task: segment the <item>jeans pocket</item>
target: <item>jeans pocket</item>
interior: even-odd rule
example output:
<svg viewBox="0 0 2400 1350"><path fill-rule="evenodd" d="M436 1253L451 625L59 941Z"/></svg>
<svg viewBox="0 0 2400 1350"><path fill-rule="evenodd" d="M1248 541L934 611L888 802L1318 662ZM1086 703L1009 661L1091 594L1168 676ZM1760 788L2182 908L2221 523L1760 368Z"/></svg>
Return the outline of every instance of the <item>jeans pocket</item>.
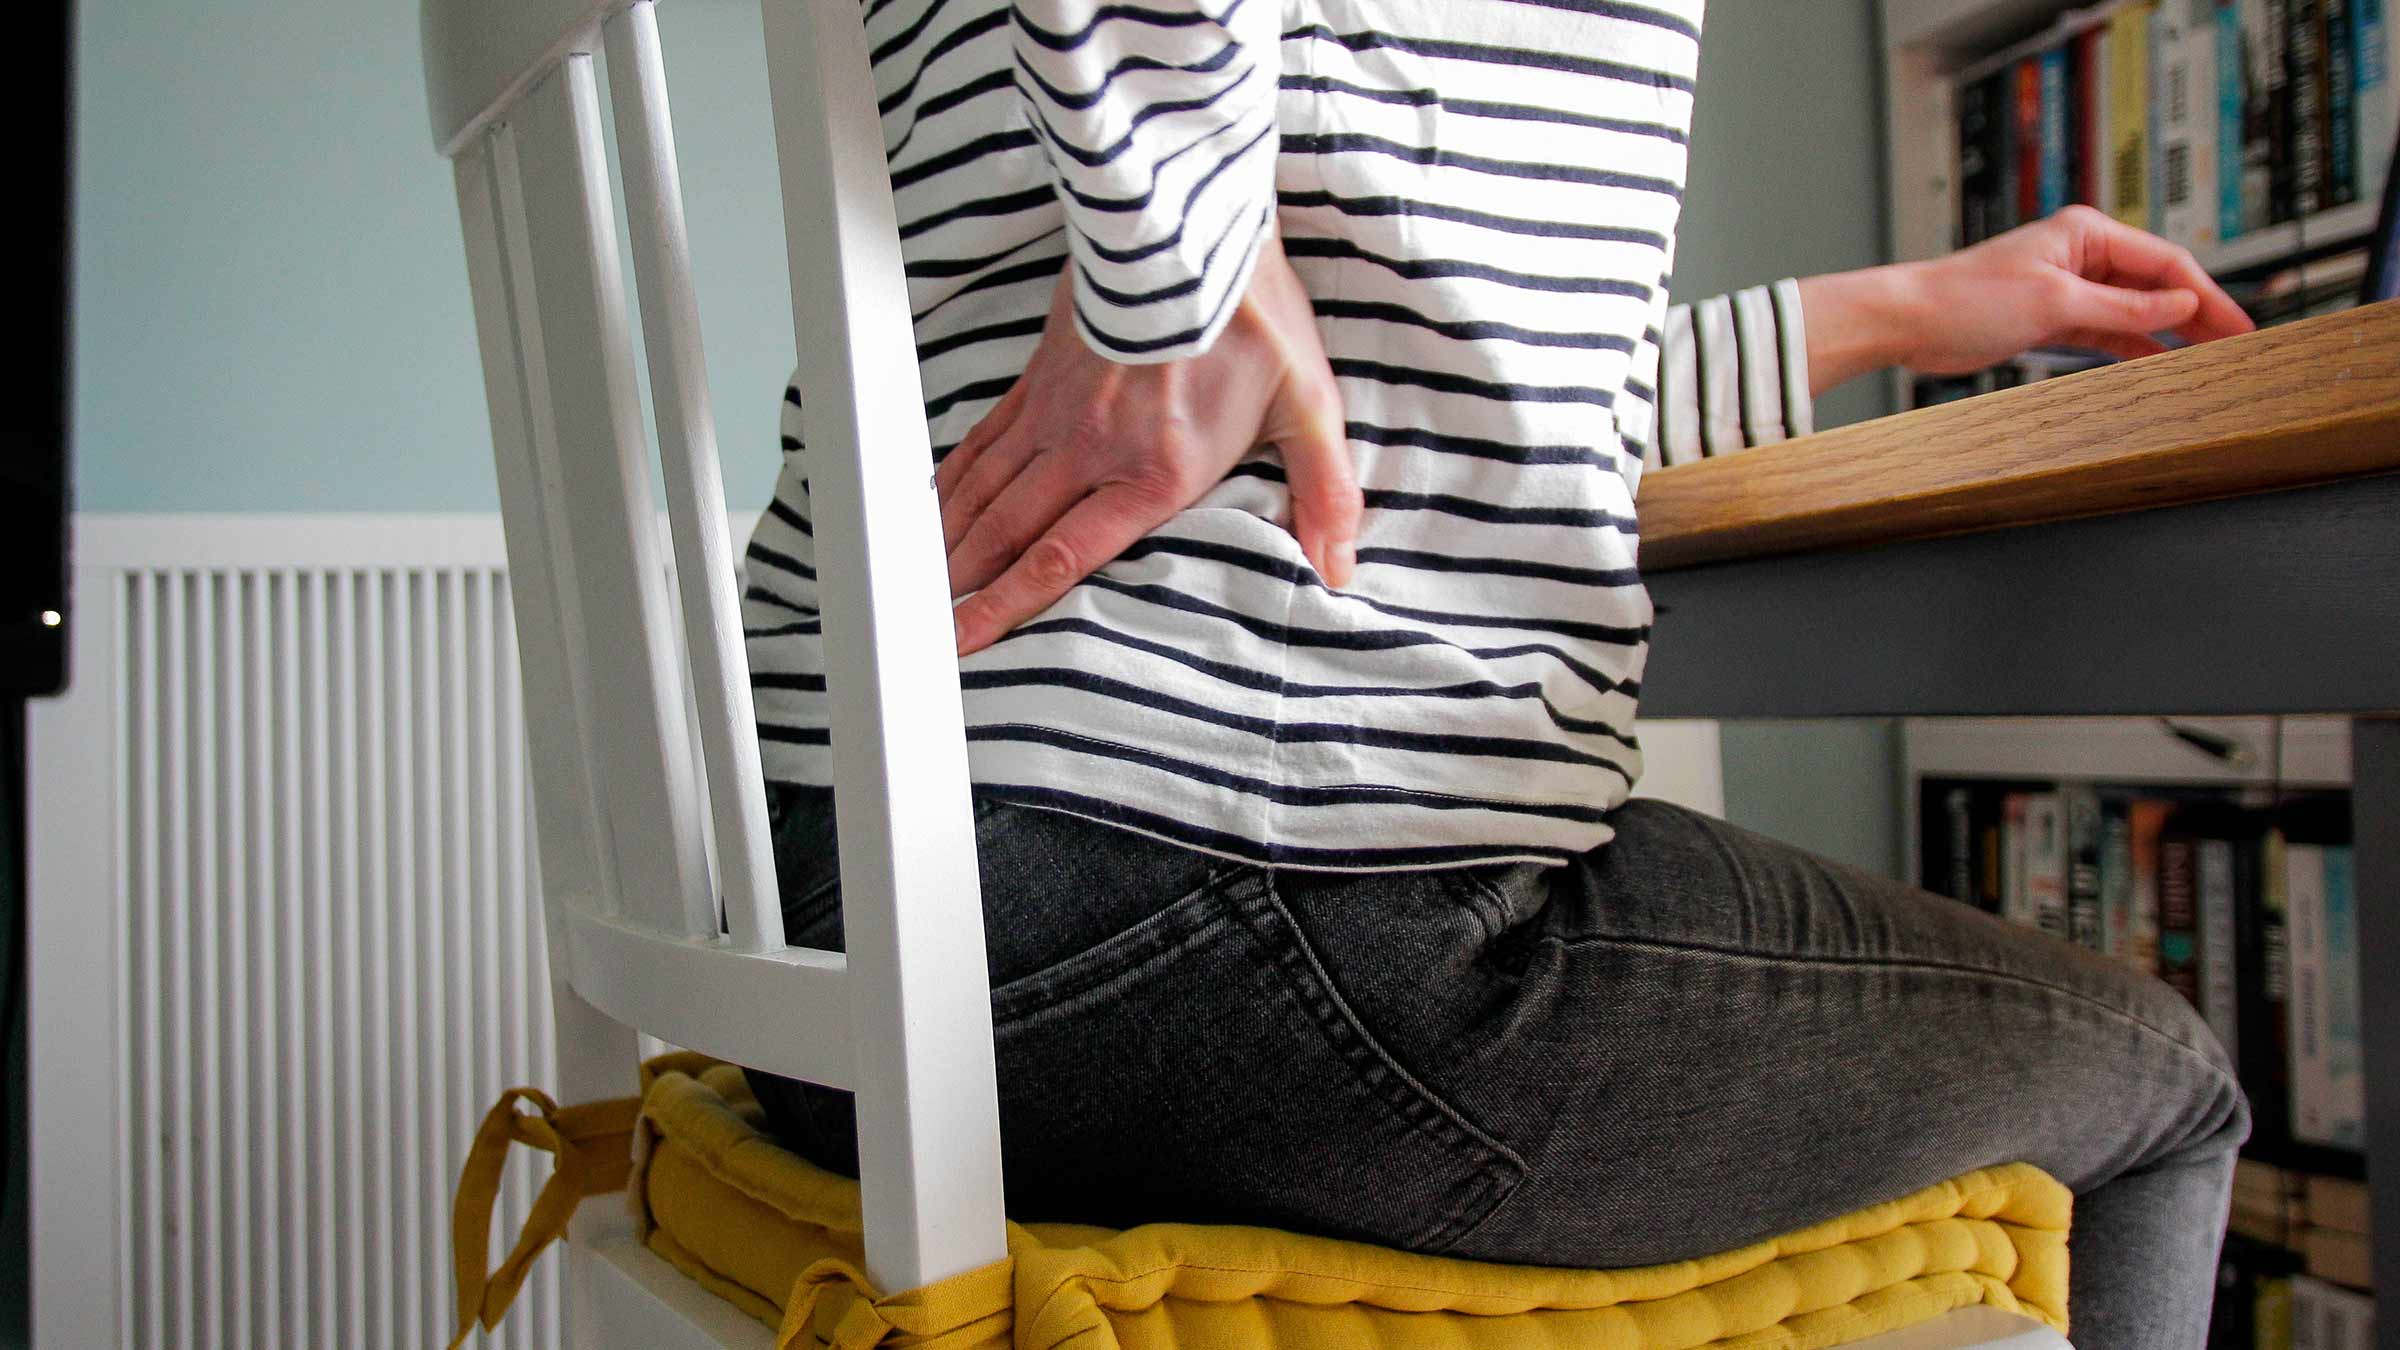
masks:
<svg viewBox="0 0 2400 1350"><path fill-rule="evenodd" d="M1457 1241L1505 1202L1526 1174L1522 1160L1451 1107L1390 1056L1352 1013L1277 897L1272 870L1237 864L1216 870L1205 885L1110 940L995 992L995 1016L1012 1216L1125 1225L1153 1221L1254 1223L1434 1253Z"/></svg>

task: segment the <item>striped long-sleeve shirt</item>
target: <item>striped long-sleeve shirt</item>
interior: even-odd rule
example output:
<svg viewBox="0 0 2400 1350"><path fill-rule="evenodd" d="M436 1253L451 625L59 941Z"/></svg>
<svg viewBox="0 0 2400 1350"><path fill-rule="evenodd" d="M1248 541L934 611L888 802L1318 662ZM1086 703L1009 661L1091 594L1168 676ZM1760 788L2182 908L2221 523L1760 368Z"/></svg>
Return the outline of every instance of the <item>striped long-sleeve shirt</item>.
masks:
<svg viewBox="0 0 2400 1350"><path fill-rule="evenodd" d="M1006 638L960 662L973 780L1005 798L1090 817L1231 857L1298 867L1367 869L1564 858L1600 845L1640 766L1633 725L1652 611L1636 570L1635 492L1644 462L1676 461L1805 432L1810 411L1796 290L1789 282L1672 310L1666 298L1697 76L1702 0L869 0L865 2L936 459L965 435L1026 367L1062 266L1071 261L1077 326L1093 349L1120 362L1162 361L1202 353L1239 303L1265 230L1275 226L1316 310L1365 503L1352 584L1329 587L1289 534L1290 502L1275 451L1252 452L1223 482ZM825 785L830 765L804 446L792 391L776 500L752 541L746 619L769 777Z"/></svg>

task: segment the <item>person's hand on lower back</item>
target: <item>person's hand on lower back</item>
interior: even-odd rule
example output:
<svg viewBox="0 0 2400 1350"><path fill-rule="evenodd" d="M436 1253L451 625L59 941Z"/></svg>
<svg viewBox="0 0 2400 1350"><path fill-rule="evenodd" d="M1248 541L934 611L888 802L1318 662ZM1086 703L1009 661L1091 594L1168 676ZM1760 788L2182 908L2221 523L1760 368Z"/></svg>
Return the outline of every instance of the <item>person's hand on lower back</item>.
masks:
<svg viewBox="0 0 2400 1350"><path fill-rule="evenodd" d="M1237 312L1205 355L1143 366L1116 363L1094 353L1074 329L1070 280L1062 271L1040 344L1020 380L943 461L935 476L954 596L969 596L953 610L960 654L983 648L1044 609L1135 541L1207 493L1251 449L1270 442L1280 449L1290 489L1293 532L1316 571L1332 586L1350 583L1361 503L1350 460L1340 401L1307 296L1273 236L1268 237Z"/></svg>
<svg viewBox="0 0 2400 1350"><path fill-rule="evenodd" d="M1819 392L1883 366L1900 365L1928 374L1970 373L2043 345L2073 346L2131 359L2166 349L2154 334L2169 332L2190 343L2251 331L2252 321L2185 249L2086 206L2072 207L1940 259L1809 278L1800 283L1813 389Z"/></svg>

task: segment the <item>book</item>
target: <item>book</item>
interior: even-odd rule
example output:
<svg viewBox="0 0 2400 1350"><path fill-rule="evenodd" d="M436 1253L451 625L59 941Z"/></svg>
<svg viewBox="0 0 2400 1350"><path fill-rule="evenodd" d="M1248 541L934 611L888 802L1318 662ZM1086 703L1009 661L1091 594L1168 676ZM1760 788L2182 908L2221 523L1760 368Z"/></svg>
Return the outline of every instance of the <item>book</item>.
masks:
<svg viewBox="0 0 2400 1350"><path fill-rule="evenodd" d="M2299 1247L2307 1274L2316 1278L2360 1289L2370 1288L2373 1283L2371 1246L2366 1235L2313 1226L2309 1226L2300 1233Z"/></svg>
<svg viewBox="0 0 2400 1350"><path fill-rule="evenodd" d="M2068 64L2067 95L2067 118L2069 201L2088 204L2099 201L2097 164L2092 133L2097 91L2106 87L2100 83L2101 35L2106 31L2104 26L2093 25L2074 32L2063 42Z"/></svg>
<svg viewBox="0 0 2400 1350"><path fill-rule="evenodd" d="M2228 241L2239 237L2248 229L2245 203L2249 169L2247 163L2247 64L2241 0L2217 0L2215 11L2215 52L2217 112L2217 238Z"/></svg>
<svg viewBox="0 0 2400 1350"><path fill-rule="evenodd" d="M2290 165L2293 215L2307 216L2327 208L2330 196L2327 180L2328 94L2325 15L2322 0L2283 0L2284 14L2285 66L2290 102L2290 138L2287 158Z"/></svg>
<svg viewBox="0 0 2400 1350"><path fill-rule="evenodd" d="M2369 1350L2373 1345L2374 1301L2368 1296L2307 1275L2291 1276L2292 1350Z"/></svg>
<svg viewBox="0 0 2400 1350"><path fill-rule="evenodd" d="M2001 917L2012 923L2035 927L2036 919L2027 884L2027 824L2028 806L2033 794L2028 792L2011 792L2003 798L2000 819L1999 857Z"/></svg>
<svg viewBox="0 0 2400 1350"><path fill-rule="evenodd" d="M2161 947L2162 926L2160 842L2173 805L2156 797L2135 800L2128 808L2130 845L2133 873L2133 902L2132 925L2128 937L2128 960L2138 969L2154 975L2163 975Z"/></svg>
<svg viewBox="0 0 2400 1350"><path fill-rule="evenodd" d="M2289 1130L2293 1138L2303 1143L2334 1144L2332 1062L2328 1034L2331 1011L2326 975L2328 917L2324 845L2292 841L2283 849L2288 930L2289 1004L2287 1019L2287 1057L2290 1068Z"/></svg>
<svg viewBox="0 0 2400 1350"><path fill-rule="evenodd" d="M2306 1222L2311 1226L2332 1229L2365 1237L2370 1234L2371 1204L2367 1182L2358 1179L2310 1175L2302 1178Z"/></svg>
<svg viewBox="0 0 2400 1350"><path fill-rule="evenodd" d="M2072 941L2096 951L2104 950L2105 940L2102 907L2102 878L2103 816L2099 794L2087 785L2062 790L2066 852L2065 931Z"/></svg>
<svg viewBox="0 0 2400 1350"><path fill-rule="evenodd" d="M2012 71L2012 105L2017 159L2015 184L2016 190L2011 226L2040 219L2043 184L2043 133L2040 58L2036 56L2017 61Z"/></svg>
<svg viewBox="0 0 2400 1350"><path fill-rule="evenodd" d="M2236 825L2233 837L2233 936L2231 990L2237 1038L2236 1073L2253 1108L2254 1140L2280 1140L2281 1122L2288 1118L2288 1059L2284 1051L2285 998L2274 970L2275 950L2283 941L2281 854L2284 842L2280 827L2263 814L2251 814Z"/></svg>
<svg viewBox="0 0 2400 1350"><path fill-rule="evenodd" d="M2197 840L2171 823L2160 834L2158 849L2159 927L2158 975L2196 1008L2201 1006L2201 981L2198 946L2200 940L2198 907Z"/></svg>
<svg viewBox="0 0 2400 1350"><path fill-rule="evenodd" d="M2239 1073L2243 1062L2236 974L2236 869L2234 840L2212 833L2195 839L2199 1009Z"/></svg>
<svg viewBox="0 0 2400 1350"><path fill-rule="evenodd" d="M2278 171L2275 164L2279 139L2277 102L2282 96L2281 0L2235 0L2238 17L2238 49L2242 104L2242 144L2238 159L2240 165L2241 233L2257 232L2285 218L2277 214Z"/></svg>
<svg viewBox="0 0 2400 1350"><path fill-rule="evenodd" d="M2215 173L2215 7L2212 0L2164 0L2152 19L2152 172L2149 187L2154 232L2192 249L2212 244L2217 236Z"/></svg>
<svg viewBox="0 0 2400 1350"><path fill-rule="evenodd" d="M2030 793L2025 802L2023 827L2025 905L2032 925L2055 936L2068 937L2067 899L2068 843L2063 799L2059 793Z"/></svg>
<svg viewBox="0 0 2400 1350"><path fill-rule="evenodd" d="M1959 242L1962 248L1992 236L2000 179L1998 163L1999 139L1995 119L1995 81L1989 78L1965 83L1959 91L1959 161L1960 203Z"/></svg>
<svg viewBox="0 0 2400 1350"><path fill-rule="evenodd" d="M2130 961L2133 924L2134 877L2129 803L2122 797L2111 795L2101 800L2101 844L2099 849L2101 936L2102 953L2120 961Z"/></svg>
<svg viewBox="0 0 2400 1350"><path fill-rule="evenodd" d="M2330 1105L2327 1122L2328 1144L2357 1150L2365 1147L2365 1093L2361 998L2361 965L2357 908L2351 850L2346 844L2326 847L2323 858L2325 908L2324 959L2327 1012L2325 1039L2329 1063Z"/></svg>
<svg viewBox="0 0 2400 1350"><path fill-rule="evenodd" d="M2111 194L2105 209L2126 223L2146 230L2151 226L2148 189L2149 30L2151 11L2148 5L2135 4L2118 11L2110 19L2110 140L2108 147Z"/></svg>
<svg viewBox="0 0 2400 1350"><path fill-rule="evenodd" d="M2355 36L2349 16L2350 0L2320 0L2324 29L2327 125L2326 145L2327 201L2330 208L2346 205L2359 199L2355 51Z"/></svg>
<svg viewBox="0 0 2400 1350"><path fill-rule="evenodd" d="M2348 0L2355 152L2357 157L2358 199L2380 200L2386 173L2390 167L2396 135L2400 135L2400 84L2395 83L2395 69L2400 63L2400 26L2390 22L2390 0Z"/></svg>
<svg viewBox="0 0 2400 1350"><path fill-rule="evenodd" d="M2269 191L2266 224L2281 224L2298 218L2297 165L2293 150L2295 143L2295 98L2290 73L2290 0L2264 0L2260 59L2266 71L2265 104Z"/></svg>
<svg viewBox="0 0 2400 1350"><path fill-rule="evenodd" d="M2052 47L2035 58L2038 86L2038 179L2036 218L2045 218L2063 208L2071 198L2071 139L2069 125L2069 87L2067 50L2063 47Z"/></svg>
<svg viewBox="0 0 2400 1350"><path fill-rule="evenodd" d="M2290 1062L2287 1049L2289 1012L2288 907L2285 854L2288 843L2281 824L2270 824L2258 837L2245 863L2245 884L2254 902L2244 908L2242 945L2237 976L2243 987L2244 1042L2252 1049L2251 1062L2240 1067L2253 1112L2253 1138L2267 1143L2288 1138Z"/></svg>

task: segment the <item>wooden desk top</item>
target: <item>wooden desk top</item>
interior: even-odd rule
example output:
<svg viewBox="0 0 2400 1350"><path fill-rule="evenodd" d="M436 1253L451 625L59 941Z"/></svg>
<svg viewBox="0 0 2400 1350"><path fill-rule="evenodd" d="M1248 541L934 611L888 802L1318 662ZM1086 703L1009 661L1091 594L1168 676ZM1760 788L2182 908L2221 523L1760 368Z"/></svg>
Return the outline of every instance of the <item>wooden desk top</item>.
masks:
<svg viewBox="0 0 2400 1350"><path fill-rule="evenodd" d="M2168 506L2400 471L2400 300L1880 419L1736 455L1650 471L1640 487L1641 564L1650 573L1757 556L1860 546Z"/></svg>

